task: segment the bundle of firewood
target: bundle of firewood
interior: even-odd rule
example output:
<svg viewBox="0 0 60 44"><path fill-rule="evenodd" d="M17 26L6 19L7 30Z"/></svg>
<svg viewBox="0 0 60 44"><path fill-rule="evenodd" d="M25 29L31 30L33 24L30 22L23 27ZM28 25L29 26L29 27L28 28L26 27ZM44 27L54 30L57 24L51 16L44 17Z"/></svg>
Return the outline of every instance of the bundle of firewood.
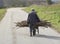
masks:
<svg viewBox="0 0 60 44"><path fill-rule="evenodd" d="M41 22L37 22L36 25L37 26L47 27L51 27L51 23L46 21L39 21ZM26 20L24 21L18 22L17 21L16 26L21 27L28 27L28 24Z"/></svg>
<svg viewBox="0 0 60 44"><path fill-rule="evenodd" d="M22 22L18 22L17 21L16 26L21 27L28 27L28 25L27 21L20 21Z"/></svg>

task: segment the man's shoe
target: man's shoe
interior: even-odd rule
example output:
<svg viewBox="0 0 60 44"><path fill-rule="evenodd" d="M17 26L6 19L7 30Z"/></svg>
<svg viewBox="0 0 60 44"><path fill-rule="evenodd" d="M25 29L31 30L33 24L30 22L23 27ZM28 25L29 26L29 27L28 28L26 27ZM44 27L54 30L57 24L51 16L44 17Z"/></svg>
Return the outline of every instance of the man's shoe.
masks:
<svg viewBox="0 0 60 44"><path fill-rule="evenodd" d="M33 34L34 37L36 34Z"/></svg>

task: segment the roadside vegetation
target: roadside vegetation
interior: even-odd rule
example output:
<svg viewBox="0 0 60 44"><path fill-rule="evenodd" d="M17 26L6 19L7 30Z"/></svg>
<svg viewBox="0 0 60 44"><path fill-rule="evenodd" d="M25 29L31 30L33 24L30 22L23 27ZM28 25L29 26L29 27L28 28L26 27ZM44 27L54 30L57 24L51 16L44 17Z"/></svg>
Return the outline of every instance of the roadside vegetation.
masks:
<svg viewBox="0 0 60 44"><path fill-rule="evenodd" d="M52 5L45 6L39 5L33 5L29 7L27 7L24 9L26 12L30 12L33 7L36 11L40 19L49 21L49 23L50 21L52 25L59 33L60 31L60 4L56 4Z"/></svg>
<svg viewBox="0 0 60 44"><path fill-rule="evenodd" d="M5 15L6 9L4 8L0 8L0 22Z"/></svg>

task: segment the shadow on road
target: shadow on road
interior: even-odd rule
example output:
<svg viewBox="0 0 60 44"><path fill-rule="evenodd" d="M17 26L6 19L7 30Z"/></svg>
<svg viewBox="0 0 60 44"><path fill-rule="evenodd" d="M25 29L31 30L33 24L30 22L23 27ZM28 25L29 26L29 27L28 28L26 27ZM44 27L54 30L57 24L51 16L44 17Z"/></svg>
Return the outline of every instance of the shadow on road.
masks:
<svg viewBox="0 0 60 44"><path fill-rule="evenodd" d="M60 40L60 37L54 36L42 35L37 35L34 37L46 38L51 39Z"/></svg>

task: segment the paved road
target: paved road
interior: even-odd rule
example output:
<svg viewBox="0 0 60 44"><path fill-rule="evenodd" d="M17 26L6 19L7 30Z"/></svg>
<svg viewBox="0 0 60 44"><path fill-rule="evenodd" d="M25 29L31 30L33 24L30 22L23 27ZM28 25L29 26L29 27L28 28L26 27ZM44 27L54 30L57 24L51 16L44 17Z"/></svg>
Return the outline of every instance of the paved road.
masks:
<svg viewBox="0 0 60 44"><path fill-rule="evenodd" d="M30 37L29 34L29 28L28 27L22 28L17 28L15 27L15 23L13 22L23 21L21 20L26 20L28 15L27 13L22 10L20 9L22 8L11 8L7 9L7 12L4 18L3 19L0 23L0 44L60 44L60 34L59 34L54 30L51 29L53 28L49 28L39 27L40 31L39 29L40 32L38 36L38 33L36 36Z"/></svg>

